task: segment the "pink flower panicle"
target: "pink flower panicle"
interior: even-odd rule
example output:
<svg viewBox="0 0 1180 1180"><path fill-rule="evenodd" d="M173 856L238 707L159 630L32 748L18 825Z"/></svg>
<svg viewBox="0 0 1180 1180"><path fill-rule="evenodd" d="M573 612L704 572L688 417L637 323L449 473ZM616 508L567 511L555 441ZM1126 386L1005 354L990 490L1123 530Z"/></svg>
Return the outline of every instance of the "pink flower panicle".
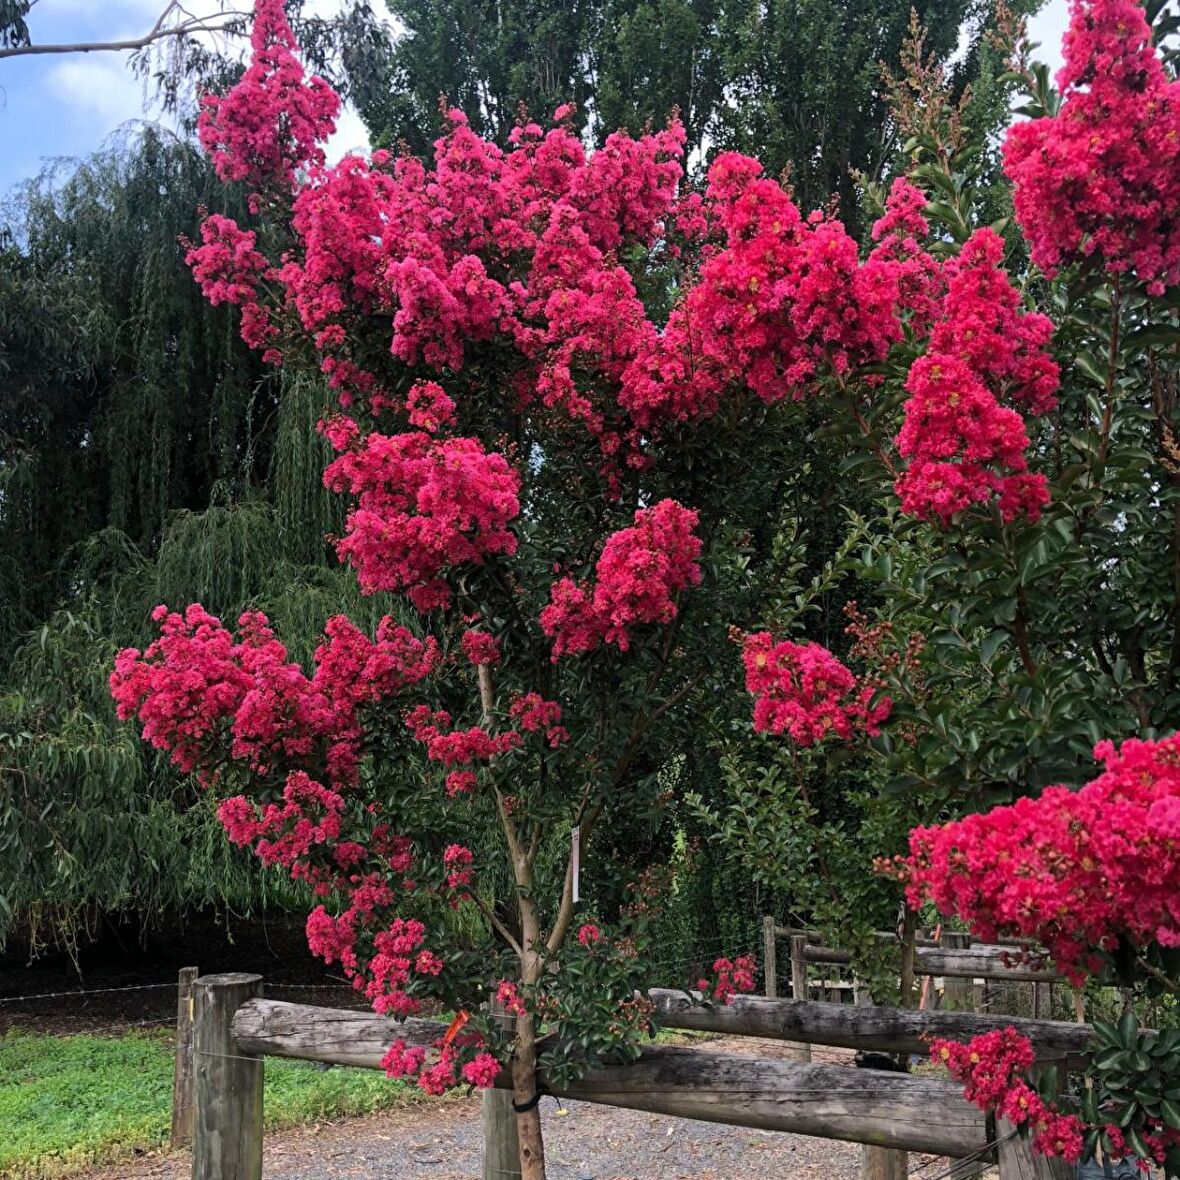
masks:
<svg viewBox="0 0 1180 1180"><path fill-rule="evenodd" d="M713 964L714 980L703 979L698 981L698 989L706 995L722 1003L728 1004L736 994L752 992L755 982L756 962L753 956L739 956L732 960L725 957L718 958Z"/></svg>
<svg viewBox="0 0 1180 1180"><path fill-rule="evenodd" d="M933 326L927 352L912 364L905 386L910 395L897 442L899 453L910 462L895 486L903 511L923 519L937 518L944 525L972 506L997 500L1001 517L1008 522L1022 515L1037 519L1049 498L1045 476L1029 472L1026 454L1029 442L1025 422L1018 410L1000 403L1005 396L1032 413L1044 413L1055 406L1059 368L1046 351L1052 327L1046 316L1019 311L1019 295L1001 268L1003 241L989 228L977 230L946 270L948 281L937 323Z"/></svg>
<svg viewBox="0 0 1180 1180"><path fill-rule="evenodd" d="M596 564L594 587L580 586L566 577L552 586L550 603L541 612L540 621L544 633L554 640L553 660L590 651L603 642L614 644L622 651L629 650L632 628L644 624L667 624L677 615L676 595L701 581L698 559L702 543L695 533L698 514L667 498L651 508L636 511L633 526L610 535Z"/></svg>
<svg viewBox="0 0 1180 1180"><path fill-rule="evenodd" d="M406 406L410 425L431 434L437 433L443 428L454 424L456 420L456 404L435 381L420 381L413 386L407 396Z"/></svg>
<svg viewBox="0 0 1180 1180"><path fill-rule="evenodd" d="M1055 1104L1045 1102L1027 1082L1027 1072L1034 1064L1034 1052L1030 1041L1011 1026L977 1036L966 1044L938 1039L931 1042L931 1061L946 1066L952 1077L964 1084L964 1096L988 1113L995 1113L1019 1128L1032 1129L1034 1150L1043 1155L1061 1157L1073 1164L1079 1160L1083 1149L1085 1126L1077 1116L1062 1114Z"/></svg>
<svg viewBox="0 0 1180 1180"><path fill-rule="evenodd" d="M576 937L578 942L584 947L588 948L599 941L601 937L601 933L597 925L590 923L586 923L579 927Z"/></svg>
<svg viewBox="0 0 1180 1180"><path fill-rule="evenodd" d="M1014 186L1015 213L1036 263L1051 275L1060 266L1091 260L1112 275L1131 273L1156 296L1180 282L1180 197L1175 180L1180 171L1180 81L1169 77L1153 42L1143 5L1132 0L1072 0L1070 25L1064 41L1064 64L1057 78L1063 100L1056 114L1013 125L1003 145L1004 170Z"/></svg>
<svg viewBox="0 0 1180 1180"><path fill-rule="evenodd" d="M1136 945L1180 946L1180 734L1156 741L1128 740L1118 749L1106 741L1094 749L1106 769L1078 791L1062 786L1048 787L1041 795L941 826L915 829L910 836L910 855L897 867L914 905L930 899L941 912L958 916L983 938L1013 937L1033 940L1045 947L1060 970L1078 985L1102 963L1095 952L1114 949L1121 941Z"/></svg>
<svg viewBox="0 0 1180 1180"><path fill-rule="evenodd" d="M453 718L445 711L433 711L421 704L406 714L405 723L413 737L424 745L427 758L448 768L489 762L520 747L521 737L519 731L509 730L494 735L478 725L462 729L453 727ZM475 785L471 779L453 780L448 776L448 791L451 795L469 790Z"/></svg>
<svg viewBox="0 0 1180 1180"><path fill-rule="evenodd" d="M861 682L829 650L814 642L799 644L788 641L775 642L767 631L745 636L743 651L747 690L755 697L754 722L755 731L789 735L800 746L812 746L834 735L847 742L860 735L876 736L891 713L892 703L886 696L874 703L875 687Z"/></svg>
<svg viewBox="0 0 1180 1180"><path fill-rule="evenodd" d="M520 477L502 454L486 451L476 438L437 440L425 433L417 432L388 436L374 432L333 461L323 474L326 487L358 497L356 506L349 515L345 536L336 543L339 555L353 563L363 592L391 591L405 593L420 612L449 605L452 595L443 575L454 566L482 563L488 556L515 554L517 541L509 526L520 512Z"/></svg>
<svg viewBox="0 0 1180 1180"><path fill-rule="evenodd" d="M334 131L341 100L327 83L319 77L306 78L296 54L296 42L285 15L283 0L255 0L251 62L240 80L223 96L206 95L202 100L197 132L203 148L212 158L221 181L244 181L257 191L274 186L291 191L298 169L310 164L324 164L322 144Z"/></svg>
<svg viewBox="0 0 1180 1180"><path fill-rule="evenodd" d="M569 740L569 732L561 725L562 709L558 702L544 699L537 692L530 692L514 698L509 707L509 716L516 721L522 731L530 733L543 733L548 744L555 748Z"/></svg>
<svg viewBox="0 0 1180 1180"><path fill-rule="evenodd" d="M496 637L487 632L473 629L464 632L461 638L461 648L466 659L474 666L499 664L501 657L499 644Z"/></svg>
<svg viewBox="0 0 1180 1180"><path fill-rule="evenodd" d="M287 658L287 650L275 637L264 615L253 611L241 615L237 639L213 616L194 603L181 615L160 606L153 615L160 625L160 636L142 652L130 648L119 653L109 683L120 719L139 718L144 739L169 753L180 770L209 775L228 751L231 760L258 774L274 774L280 767L325 771L334 790L354 782L361 734L358 713L365 706L392 698L429 676L440 663L439 647L431 637L423 641L385 617L372 641L342 615L325 625L325 641L315 652L316 669L311 678Z"/></svg>
<svg viewBox="0 0 1180 1180"><path fill-rule="evenodd" d="M241 229L233 219L217 214L207 214L201 224L202 244L198 246L184 238L181 243L186 247L185 262L190 268L205 297L213 307L226 302L242 309L240 333L247 346L268 352L268 359L277 359L277 353L270 355L279 329L260 294L260 283L275 276L267 258L257 250L257 234L253 231Z"/></svg>

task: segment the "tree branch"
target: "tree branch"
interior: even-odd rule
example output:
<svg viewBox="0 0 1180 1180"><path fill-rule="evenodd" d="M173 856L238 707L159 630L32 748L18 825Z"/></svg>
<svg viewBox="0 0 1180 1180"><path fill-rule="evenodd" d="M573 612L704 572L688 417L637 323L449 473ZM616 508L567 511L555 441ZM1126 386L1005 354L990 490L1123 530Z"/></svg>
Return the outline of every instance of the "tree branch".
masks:
<svg viewBox="0 0 1180 1180"><path fill-rule="evenodd" d="M163 39L204 32L215 33L229 31L237 21L245 19L246 13L226 13L218 17L192 17L173 25L165 25L166 19L180 8L176 0L170 0L149 32L140 37L121 40L63 43L31 44L0 48L0 59L23 56L101 52L137 51ZM206 23L220 19L223 23Z"/></svg>

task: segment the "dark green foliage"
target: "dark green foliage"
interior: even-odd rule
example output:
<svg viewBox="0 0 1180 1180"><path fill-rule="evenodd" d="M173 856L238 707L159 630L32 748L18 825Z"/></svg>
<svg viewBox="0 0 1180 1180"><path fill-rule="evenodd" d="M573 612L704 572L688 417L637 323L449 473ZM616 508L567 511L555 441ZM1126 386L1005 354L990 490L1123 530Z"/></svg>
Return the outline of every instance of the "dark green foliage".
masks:
<svg viewBox="0 0 1180 1180"><path fill-rule="evenodd" d="M386 144L403 140L416 152L426 151L438 132L440 94L467 113L477 131L504 140L523 106L541 122L561 103L573 100L597 141L622 126L636 133L647 123L661 125L675 109L685 123L691 162L698 164L718 150L734 149L758 156L772 175L789 166L801 205L810 209L837 196L846 215L855 221L858 202L852 171L878 176L887 171L899 145L887 105L882 67L897 73L911 14L910 0L791 0L761 4L720 0L583 0L570 4L546 0L386 0L405 32L383 68L383 85L371 87L358 104L374 136ZM957 91L978 78L986 83L995 68L984 41L992 6L979 0L923 0L915 10L927 31L926 50L938 63L950 60L966 31L969 49L954 71ZM1031 12L1038 4L1016 6Z"/></svg>
<svg viewBox="0 0 1180 1180"><path fill-rule="evenodd" d="M0 255L0 473L5 488L0 507L0 600L5 603L0 652L9 649L19 631L35 624L71 585L71 547L108 525L123 531L137 544L154 546L170 510L204 508L215 484L232 491L250 482L268 456L255 434L275 408L275 387L237 338L236 324L228 309L207 307L185 266L178 234L196 235L199 205L220 206L226 198L205 161L187 144L150 130L84 163L62 182L55 168L18 190L6 206L7 247Z"/></svg>
<svg viewBox="0 0 1180 1180"><path fill-rule="evenodd" d="M371 627L381 603L360 602L353 579L329 561L324 535L340 528L342 507L320 485L327 445L314 432L326 395L314 381L280 380L260 366L238 339L235 314L207 306L184 264L178 234L195 235L199 206L224 204L225 191L190 144L147 130L88 160L62 179L53 171L21 189L9 202L0 276L0 942L15 930L34 948L41 942L75 944L105 912L128 911L147 923L206 904L245 909L303 899L229 845L201 792L116 722L105 682L118 647L146 643L154 604L198 601L232 619L251 603L273 612L297 657L309 661L324 619L343 608Z"/></svg>

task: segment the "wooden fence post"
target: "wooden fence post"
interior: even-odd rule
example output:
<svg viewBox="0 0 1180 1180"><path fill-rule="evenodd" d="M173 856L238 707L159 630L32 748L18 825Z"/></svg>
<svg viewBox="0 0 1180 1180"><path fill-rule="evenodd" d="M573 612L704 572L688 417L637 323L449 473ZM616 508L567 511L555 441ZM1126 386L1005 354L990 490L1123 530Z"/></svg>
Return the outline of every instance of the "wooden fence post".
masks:
<svg viewBox="0 0 1180 1180"><path fill-rule="evenodd" d="M195 1020L193 1044L195 1091L193 1138L192 1180L261 1180L263 1121L263 1059L242 1052L232 1033L232 1020L240 1005L263 994L260 974L229 973L199 977L194 984Z"/></svg>
<svg viewBox="0 0 1180 1180"><path fill-rule="evenodd" d="M772 916L768 915L763 917L764 995L769 998L777 998L777 961L776 938L776 923Z"/></svg>
<svg viewBox="0 0 1180 1180"><path fill-rule="evenodd" d="M943 1008L948 1011L975 1012L975 990L973 978L944 977ZM939 941L940 948L950 951L969 949L973 943L970 933L942 930ZM983 1175L990 1165L987 1160L960 1163L952 1173L953 1180L972 1180Z"/></svg>
<svg viewBox="0 0 1180 1180"><path fill-rule="evenodd" d="M908 1152L866 1144L862 1148L862 1180L906 1180L908 1173ZM874 1007L871 995L861 981L854 980L854 1004L859 1007Z"/></svg>
<svg viewBox="0 0 1180 1180"><path fill-rule="evenodd" d="M170 1142L173 1147L184 1147L191 1141L193 1120L193 1036L194 1012L193 985L199 974L198 967L184 967L179 970L177 997L177 1023Z"/></svg>
<svg viewBox="0 0 1180 1180"><path fill-rule="evenodd" d="M974 979L944 976L943 1008L947 1010L960 1011L975 1011ZM940 938L940 948L953 951L970 949L972 939L969 933L950 931L943 931Z"/></svg>
<svg viewBox="0 0 1180 1180"><path fill-rule="evenodd" d="M520 1155L516 1116L513 1110L513 1090L492 1088L483 1090L481 1102L483 1141L483 1180L510 1180L521 1175ZM493 998L491 1002L492 1015L498 1026L508 1032L513 1032L515 1019Z"/></svg>
<svg viewBox="0 0 1180 1180"><path fill-rule="evenodd" d="M1039 1019L1050 1019L1052 1011L1053 992L1051 983L1038 983L1033 984L1033 1017Z"/></svg>
<svg viewBox="0 0 1180 1180"><path fill-rule="evenodd" d="M790 944L791 950L791 976L792 998L797 1001L805 1001L809 999L807 972L807 964L804 953L807 943L806 936L791 936ZM812 1058L811 1047L807 1044L797 1044L793 1056L794 1061L809 1062Z"/></svg>
<svg viewBox="0 0 1180 1180"><path fill-rule="evenodd" d="M1000 1119L997 1123L999 1180L1070 1180L1074 1175L1074 1167L1060 1158L1044 1156L1033 1152L1030 1138L1021 1138L1011 1123Z"/></svg>

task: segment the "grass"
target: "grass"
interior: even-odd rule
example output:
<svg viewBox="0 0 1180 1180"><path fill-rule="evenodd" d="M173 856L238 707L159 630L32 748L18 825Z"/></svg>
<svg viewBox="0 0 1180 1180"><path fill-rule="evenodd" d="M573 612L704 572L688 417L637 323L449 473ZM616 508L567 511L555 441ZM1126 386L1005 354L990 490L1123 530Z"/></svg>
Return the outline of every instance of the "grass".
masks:
<svg viewBox="0 0 1180 1180"><path fill-rule="evenodd" d="M169 1135L173 1062L170 1036L146 1034L119 1037L53 1036L13 1031L0 1040L0 1175L7 1180L53 1180L94 1164L110 1162L165 1144ZM270 1058L265 1063L265 1122L272 1128L376 1111L416 1100L418 1093L376 1071L338 1068L322 1072L311 1063Z"/></svg>

